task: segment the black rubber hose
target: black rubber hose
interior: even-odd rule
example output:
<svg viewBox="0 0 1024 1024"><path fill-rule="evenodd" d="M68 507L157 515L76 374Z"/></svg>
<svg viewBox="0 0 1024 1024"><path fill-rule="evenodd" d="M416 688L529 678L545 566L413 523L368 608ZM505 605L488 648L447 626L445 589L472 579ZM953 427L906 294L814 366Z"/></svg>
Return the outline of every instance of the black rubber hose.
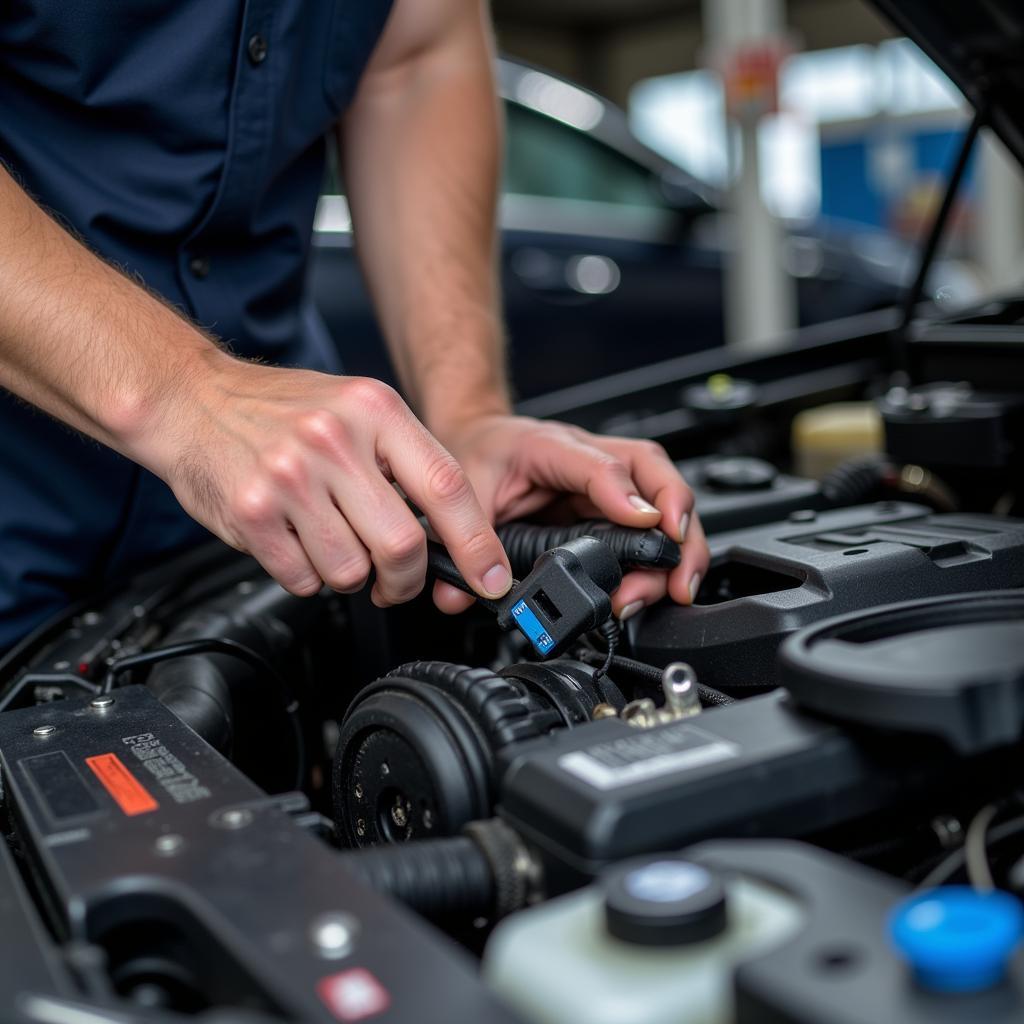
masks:
<svg viewBox="0 0 1024 1024"><path fill-rule="evenodd" d="M469 836L461 835L455 837L420 840L404 844L381 846L339 854L344 866L372 888L403 903L423 916L435 921L448 918L489 916L495 901L495 884L490 862L481 847Z"/></svg>
<svg viewBox="0 0 1024 1024"><path fill-rule="evenodd" d="M660 689L662 684L662 670L658 668L639 661L614 654L609 660L605 654L594 651L583 650L578 653L579 660L591 665L603 666L607 665L607 671L630 675L653 687ZM727 706L737 702L734 698L712 687L698 683L698 693L702 706L707 707Z"/></svg>
<svg viewBox="0 0 1024 1024"><path fill-rule="evenodd" d="M162 638L163 647L214 637L245 646L274 668L267 674L233 653L196 653L155 664L144 682L154 695L197 733L222 752L236 750L244 737L235 734L235 722L243 711L251 721L254 715L278 714L276 706L279 701L294 735L297 778L305 775L305 750L294 693L284 693L268 676L291 655L296 646L296 635L302 635L323 612L322 602L293 597L272 580L264 580L245 590L234 589L199 605Z"/></svg>
<svg viewBox="0 0 1024 1024"><path fill-rule="evenodd" d="M403 903L423 916L435 921L484 917L494 921L526 906L539 882L532 860L517 833L499 818L468 822L461 836L420 840L409 843L374 847L340 854L343 864L369 886Z"/></svg>
<svg viewBox="0 0 1024 1024"><path fill-rule="evenodd" d="M881 497L887 483L894 475L894 468L883 456L872 455L843 462L827 473L821 480L821 491L826 500L833 506L845 506L859 504Z"/></svg>
<svg viewBox="0 0 1024 1024"><path fill-rule="evenodd" d="M498 527L496 532L509 557L513 574L520 579L527 575L540 555L571 540L584 536L593 536L609 546L624 569L644 568L665 570L673 568L680 563L679 545L659 530L642 530L620 526L606 521L590 520L566 526L559 525L551 526L519 522L508 523Z"/></svg>

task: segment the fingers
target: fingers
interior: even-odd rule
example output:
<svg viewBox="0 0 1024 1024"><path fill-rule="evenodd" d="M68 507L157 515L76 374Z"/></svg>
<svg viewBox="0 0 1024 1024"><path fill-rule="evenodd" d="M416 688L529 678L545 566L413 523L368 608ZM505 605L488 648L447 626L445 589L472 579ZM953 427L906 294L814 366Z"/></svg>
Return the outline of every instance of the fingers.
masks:
<svg viewBox="0 0 1024 1024"><path fill-rule="evenodd" d="M651 528L658 525L663 515L639 489L626 462L608 447L598 443L606 440L581 433L579 438L565 431L538 436L532 451L528 455L528 468L533 482L555 491L583 496L605 517L620 524L640 528Z"/></svg>
<svg viewBox="0 0 1024 1024"><path fill-rule="evenodd" d="M368 578L372 567L370 554L341 514L339 509L328 496L318 514L310 513L295 516L293 524L304 552L320 577L327 586L339 593L354 593L362 589Z"/></svg>
<svg viewBox="0 0 1024 1024"><path fill-rule="evenodd" d="M644 608L652 605L664 597L668 589L668 575L664 571L648 570L636 570L625 575L621 584L612 596L613 613L623 621L627 620Z"/></svg>
<svg viewBox="0 0 1024 1024"><path fill-rule="evenodd" d="M659 525L664 533L681 543L685 541L694 505L694 496L663 448L653 442L633 442L623 454L628 460L632 474L641 494L657 507L662 516Z"/></svg>
<svg viewBox="0 0 1024 1024"><path fill-rule="evenodd" d="M383 452L396 480L424 513L466 580L477 593L492 599L500 598L511 588L512 576L507 556L476 496L466 474L454 459L414 420L389 440Z"/></svg>
<svg viewBox="0 0 1024 1024"><path fill-rule="evenodd" d="M474 599L469 595L442 581L435 581L433 589L433 600L436 607L445 614L454 615L464 612L474 604Z"/></svg>
<svg viewBox="0 0 1024 1024"><path fill-rule="evenodd" d="M706 575L710 561L710 554L703 529L698 514L692 513L686 538L682 546L682 556L680 564L668 574L668 593L676 603L686 605L692 604Z"/></svg>
<svg viewBox="0 0 1024 1024"><path fill-rule="evenodd" d="M239 503L237 539L232 538L233 545L251 553L268 573L289 592L301 597L311 596L319 591L323 585L322 578L314 567L297 535L289 528L290 524L281 511L271 505L269 496L265 497L262 489L251 488Z"/></svg>

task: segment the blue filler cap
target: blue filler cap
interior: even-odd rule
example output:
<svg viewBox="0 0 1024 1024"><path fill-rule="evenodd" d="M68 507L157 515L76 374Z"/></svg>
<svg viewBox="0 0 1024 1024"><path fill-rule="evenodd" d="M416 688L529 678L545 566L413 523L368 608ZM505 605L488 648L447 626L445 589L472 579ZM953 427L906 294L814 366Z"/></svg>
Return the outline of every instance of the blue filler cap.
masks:
<svg viewBox="0 0 1024 1024"><path fill-rule="evenodd" d="M890 937L897 950L909 962L918 983L924 988L938 992L975 992L998 985L1005 975L1008 962L1024 931L1024 910L1016 897L1001 891L979 892L967 886L948 886L927 891L899 903L889 917Z"/></svg>

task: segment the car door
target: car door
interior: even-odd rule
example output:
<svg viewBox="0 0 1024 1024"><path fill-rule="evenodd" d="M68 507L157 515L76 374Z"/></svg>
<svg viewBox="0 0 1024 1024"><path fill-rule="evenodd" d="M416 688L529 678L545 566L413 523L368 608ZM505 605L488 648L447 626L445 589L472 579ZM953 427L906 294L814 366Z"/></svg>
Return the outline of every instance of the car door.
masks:
<svg viewBox="0 0 1024 1024"><path fill-rule="evenodd" d="M664 195L660 178L650 169L587 132L515 102L507 102L506 111L508 131L502 209L502 274L514 386L524 398L720 343L722 339L721 250L714 245L702 245L686 212Z"/></svg>

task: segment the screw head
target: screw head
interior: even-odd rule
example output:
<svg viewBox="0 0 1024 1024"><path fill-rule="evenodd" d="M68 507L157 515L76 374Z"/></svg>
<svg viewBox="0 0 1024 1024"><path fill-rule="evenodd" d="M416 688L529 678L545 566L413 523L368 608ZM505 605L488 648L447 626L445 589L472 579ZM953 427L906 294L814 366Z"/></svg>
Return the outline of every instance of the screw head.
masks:
<svg viewBox="0 0 1024 1024"><path fill-rule="evenodd" d="M354 788L353 792L356 799L358 800L362 800L364 796L364 790L361 784L357 783Z"/></svg>
<svg viewBox="0 0 1024 1024"><path fill-rule="evenodd" d="M252 822L254 817L253 812L245 808L231 808L220 812L214 816L213 823L220 827L233 830L244 828Z"/></svg>
<svg viewBox="0 0 1024 1024"><path fill-rule="evenodd" d="M387 777L390 773L390 769L389 765L386 761L382 761L380 765L380 775L383 777Z"/></svg>
<svg viewBox="0 0 1024 1024"><path fill-rule="evenodd" d="M408 814L405 805L399 797L391 809L391 817L395 825L400 828L405 828L408 823Z"/></svg>
<svg viewBox="0 0 1024 1024"><path fill-rule="evenodd" d="M352 950L359 931L359 923L353 915L340 912L325 912L313 920L310 930L310 937L315 948L322 957L330 959L338 959L348 955Z"/></svg>
<svg viewBox="0 0 1024 1024"><path fill-rule="evenodd" d="M432 829L434 824L434 817L432 811L428 808L423 810L422 822L425 829Z"/></svg>
<svg viewBox="0 0 1024 1024"><path fill-rule="evenodd" d="M359 817L356 822L356 832L357 836L362 837L365 835L366 831L365 820Z"/></svg>
<svg viewBox="0 0 1024 1024"><path fill-rule="evenodd" d="M111 696L98 696L89 701L89 708L96 710L106 710L115 704L115 698Z"/></svg>
<svg viewBox="0 0 1024 1024"><path fill-rule="evenodd" d="M56 727L52 725L41 725L33 728L33 736L37 738L46 738L53 735L56 731Z"/></svg>
<svg viewBox="0 0 1024 1024"><path fill-rule="evenodd" d="M168 833L160 836L154 841L154 848L157 853L162 856L172 856L176 854L185 846L185 839L180 835L172 833Z"/></svg>

